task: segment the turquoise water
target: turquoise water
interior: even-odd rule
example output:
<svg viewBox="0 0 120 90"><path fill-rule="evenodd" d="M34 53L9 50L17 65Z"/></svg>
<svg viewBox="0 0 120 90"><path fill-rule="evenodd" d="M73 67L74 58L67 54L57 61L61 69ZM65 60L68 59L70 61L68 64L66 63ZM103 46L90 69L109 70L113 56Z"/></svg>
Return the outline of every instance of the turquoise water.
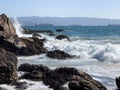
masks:
<svg viewBox="0 0 120 90"><path fill-rule="evenodd" d="M47 26L26 26L24 27L29 29L36 30L51 30L56 34L54 35L63 34L68 35L70 39L73 39L70 42L66 40L57 40L56 41L55 36L50 36L47 34L42 34L40 33L42 37L38 37L41 38L45 38L47 39L45 43L44 42L44 47L48 50L52 51L53 50L58 49L68 53L76 56L76 58L64 60L60 60L48 58L45 54L41 55L32 56L28 57L18 57L19 63L19 64L23 63L40 64L47 66L52 69L65 66L70 67L74 67L84 71L89 74L94 78L104 84L108 89L109 90L115 90L116 87L115 82L115 78L119 76L120 76L120 26L71 26ZM56 32L56 29L63 29L66 31L62 32ZM50 90L48 89L43 89L46 90Z"/></svg>
<svg viewBox="0 0 120 90"><path fill-rule="evenodd" d="M34 30L50 30L55 31L53 32L57 35L58 34L64 34L70 36L77 36L81 38L88 39L106 39L104 38L109 39L120 39L120 26L25 26L25 28L28 28ZM56 32L56 29L64 29L65 31L60 33Z"/></svg>

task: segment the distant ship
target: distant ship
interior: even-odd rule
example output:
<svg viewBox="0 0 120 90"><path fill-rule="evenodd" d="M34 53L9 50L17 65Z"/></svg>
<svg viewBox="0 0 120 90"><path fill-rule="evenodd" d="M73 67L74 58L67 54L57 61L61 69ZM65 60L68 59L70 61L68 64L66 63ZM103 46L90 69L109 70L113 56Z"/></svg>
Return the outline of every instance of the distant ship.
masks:
<svg viewBox="0 0 120 90"><path fill-rule="evenodd" d="M45 23L36 23L35 26L53 26L53 24Z"/></svg>
<svg viewBox="0 0 120 90"><path fill-rule="evenodd" d="M109 24L106 26L120 26L120 24Z"/></svg>
<svg viewBox="0 0 120 90"><path fill-rule="evenodd" d="M81 26L83 25L79 25L71 24L68 26Z"/></svg>

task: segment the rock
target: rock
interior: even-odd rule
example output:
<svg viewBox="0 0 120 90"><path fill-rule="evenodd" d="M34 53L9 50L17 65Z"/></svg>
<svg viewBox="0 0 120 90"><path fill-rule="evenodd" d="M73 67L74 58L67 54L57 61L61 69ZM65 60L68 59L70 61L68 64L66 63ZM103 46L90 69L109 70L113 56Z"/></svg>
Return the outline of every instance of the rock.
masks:
<svg viewBox="0 0 120 90"><path fill-rule="evenodd" d="M107 90L101 83L95 80L88 74L82 71L78 71L78 70L74 68L70 68L69 66L69 68L65 67L57 68L53 70L51 70L45 66L41 65L34 65L26 64L22 64L19 68L18 70L23 71L27 71L27 73L23 76L27 79L36 80L43 80L43 82L44 84L49 86L49 87L54 89L55 90L70 90L68 89L73 90ZM67 83L68 81L69 83L69 89L62 86ZM25 69L28 68L30 69Z"/></svg>
<svg viewBox="0 0 120 90"><path fill-rule="evenodd" d="M63 32L65 30L63 29L57 29L56 32Z"/></svg>
<svg viewBox="0 0 120 90"><path fill-rule="evenodd" d="M69 41L71 40L65 35L59 35L58 37L57 35L55 39L62 40L63 39L67 39Z"/></svg>
<svg viewBox="0 0 120 90"><path fill-rule="evenodd" d="M70 81L73 75L77 75L80 73L76 70L78 69L70 68L62 67L64 68L58 68L52 71L46 72L46 74L44 76L43 80L44 84L49 85L50 88L54 88L54 90L57 88L59 88L63 87L63 86L66 82Z"/></svg>
<svg viewBox="0 0 120 90"><path fill-rule="evenodd" d="M4 50L5 49L0 48L0 84L8 84L14 82L16 82L19 78L18 79L17 68L17 62L18 64L17 57L15 56L16 55L12 53Z"/></svg>
<svg viewBox="0 0 120 90"><path fill-rule="evenodd" d="M21 78L22 79L27 79L35 81L41 81L43 77L43 73L39 71L34 71L32 72L28 72L22 75Z"/></svg>
<svg viewBox="0 0 120 90"><path fill-rule="evenodd" d="M89 75L86 73L82 71L79 72L77 69L73 68L69 68L63 67L64 68L59 68L54 70L50 72L47 72L45 78L44 77L43 82L47 85L49 85L49 87L55 89L53 90L58 90L55 88L59 88L63 87L64 84L70 81L69 85L69 89L72 90L107 90L101 83L95 80Z"/></svg>
<svg viewBox="0 0 120 90"><path fill-rule="evenodd" d="M17 55L27 55L25 56L39 54L46 53L47 51L44 47L44 41L47 39L39 39L35 37L31 37L29 38L20 38L20 40L23 44L24 43L25 46L20 48L20 49L21 50L17 51Z"/></svg>
<svg viewBox="0 0 120 90"><path fill-rule="evenodd" d="M44 43L46 39L39 39L35 37L31 37L29 38L19 38L19 40L18 44L12 43L6 40L1 41L0 46L0 48L4 48L4 49L13 53L19 56L24 55L25 56L39 54L48 52L47 51L44 47Z"/></svg>
<svg viewBox="0 0 120 90"><path fill-rule="evenodd" d="M36 81L41 81L43 77L43 74L47 72L48 70L49 72L49 68L45 66L41 65L33 65L25 63L26 64L22 64L18 69L18 71L22 71L27 72L20 77L23 79L28 79Z"/></svg>
<svg viewBox="0 0 120 90"><path fill-rule="evenodd" d="M17 35L14 27L12 23L8 17L4 14L0 15L0 37L2 37L6 39L9 39L14 41L14 36L16 36Z"/></svg>
<svg viewBox="0 0 120 90"><path fill-rule="evenodd" d="M18 67L18 71L31 72L36 71L40 71L44 73L45 72L51 69L49 69L49 68L40 64L41 65L37 65L31 64L33 65L26 63L23 64Z"/></svg>
<svg viewBox="0 0 120 90"><path fill-rule="evenodd" d="M15 82L17 83L12 83L12 87L13 85L16 89L17 90L26 90L27 89L29 85L25 82Z"/></svg>
<svg viewBox="0 0 120 90"><path fill-rule="evenodd" d="M41 35L37 33L33 33L32 36L35 37L41 37Z"/></svg>
<svg viewBox="0 0 120 90"><path fill-rule="evenodd" d="M50 35L54 35L54 32L50 30L34 30L23 28L24 29L23 33L25 34L29 34L40 33L46 33Z"/></svg>
<svg viewBox="0 0 120 90"><path fill-rule="evenodd" d="M117 90L120 90L120 77L117 77L116 80Z"/></svg>
<svg viewBox="0 0 120 90"><path fill-rule="evenodd" d="M105 87L99 82L95 80L89 75L86 73L82 71L78 74L80 75L75 75L73 76L71 81L70 81L69 85L68 85L70 90L107 90L107 88Z"/></svg>
<svg viewBox="0 0 120 90"><path fill-rule="evenodd" d="M75 57L71 55L67 53L66 53L63 51L57 50L53 50L55 51L48 51L47 55L45 56L48 56L50 58L61 59L71 58Z"/></svg>

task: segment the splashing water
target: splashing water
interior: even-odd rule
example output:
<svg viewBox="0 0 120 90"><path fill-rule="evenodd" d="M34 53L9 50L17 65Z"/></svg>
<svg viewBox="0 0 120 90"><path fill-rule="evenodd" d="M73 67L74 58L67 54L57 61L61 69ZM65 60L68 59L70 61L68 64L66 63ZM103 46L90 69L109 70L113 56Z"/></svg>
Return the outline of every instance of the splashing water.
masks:
<svg viewBox="0 0 120 90"><path fill-rule="evenodd" d="M16 32L18 36L18 37L22 37L23 36L22 32L23 30L21 26L21 25L16 17L14 19L14 26L16 30Z"/></svg>

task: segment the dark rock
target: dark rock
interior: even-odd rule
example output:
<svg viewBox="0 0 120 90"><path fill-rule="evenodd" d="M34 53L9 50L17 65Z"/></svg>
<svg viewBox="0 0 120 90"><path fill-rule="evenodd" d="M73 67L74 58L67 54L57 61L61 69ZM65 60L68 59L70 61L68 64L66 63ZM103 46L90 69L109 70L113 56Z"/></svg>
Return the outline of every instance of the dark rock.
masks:
<svg viewBox="0 0 120 90"><path fill-rule="evenodd" d="M16 53L19 49L15 44L10 42L6 40L2 40L0 43L0 48L3 48L7 51L9 51L16 54Z"/></svg>
<svg viewBox="0 0 120 90"><path fill-rule="evenodd" d="M27 79L35 81L41 81L43 77L43 73L39 71L34 71L32 72L28 72L22 75L21 78L23 79Z"/></svg>
<svg viewBox="0 0 120 90"><path fill-rule="evenodd" d="M63 32L65 30L63 29L57 29L56 32Z"/></svg>
<svg viewBox="0 0 120 90"><path fill-rule="evenodd" d="M55 51L48 51L47 56L50 58L61 59L72 58L75 57L71 55L67 53L66 53L63 51L57 50L53 50Z"/></svg>
<svg viewBox="0 0 120 90"><path fill-rule="evenodd" d="M27 79L38 80L43 80L43 82L44 84L49 86L49 87L54 89L55 90L70 90L68 89L73 90L107 90L101 83L95 80L88 74L82 71L78 71L78 70L74 68L70 68L64 67L58 68L54 70L51 70L45 66L39 65L34 65L24 64L20 66L19 69L19 70L23 71L27 71L28 73L23 76ZM69 89L62 86L68 82L70 82L69 85ZM24 69L27 68L30 67L29 69Z"/></svg>
<svg viewBox="0 0 120 90"><path fill-rule="evenodd" d="M13 53L19 56L24 55L25 56L39 54L48 52L47 51L44 47L44 43L46 39L39 39L35 37L31 37L29 38L19 38L19 44L17 45L14 43L12 43L6 40L4 40L2 41L1 39L0 48L4 48L4 49Z"/></svg>
<svg viewBox="0 0 120 90"><path fill-rule="evenodd" d="M69 37L68 37L65 35L59 35L58 37L57 35L55 39L61 40L64 39L68 39L66 40L70 41Z"/></svg>
<svg viewBox="0 0 120 90"><path fill-rule="evenodd" d="M23 79L28 79L36 81L41 81L43 77L43 74L47 72L48 70L49 72L49 68L45 66L41 65L32 65L25 63L27 64L23 64L17 69L20 71L28 72L24 74L20 77Z"/></svg>
<svg viewBox="0 0 120 90"><path fill-rule="evenodd" d="M41 37L41 35L37 33L33 33L32 36L35 37Z"/></svg>
<svg viewBox="0 0 120 90"><path fill-rule="evenodd" d="M57 87L55 88L53 89L55 90L70 90L66 87Z"/></svg>
<svg viewBox="0 0 120 90"><path fill-rule="evenodd" d="M47 85L49 85L50 88L54 88L54 89L63 87L63 86L66 82L70 81L72 77L74 74L77 75L80 73L76 70L78 69L70 68L58 68L52 71L46 72L45 76L44 74L43 82Z"/></svg>
<svg viewBox="0 0 120 90"><path fill-rule="evenodd" d="M12 40L10 39L15 40L13 39L16 34L15 28L14 27L12 23L8 17L4 14L3 14L1 15L0 16L0 37L5 37L3 38L8 39Z"/></svg>
<svg viewBox="0 0 120 90"><path fill-rule="evenodd" d="M41 33L46 33L50 35L54 35L54 32L50 30L34 30L23 28L24 29L23 33L28 34Z"/></svg>
<svg viewBox="0 0 120 90"><path fill-rule="evenodd" d="M47 39L39 39L35 37L31 37L29 38L20 38L20 41L26 46L19 49L21 50L17 51L18 56L19 55L32 55L46 53L47 51L44 47L44 41Z"/></svg>
<svg viewBox="0 0 120 90"><path fill-rule="evenodd" d="M69 89L72 90L107 90L107 88L105 87L99 82L93 79L91 76L84 72L80 71L79 75L74 75L72 78L72 79L69 84Z"/></svg>
<svg viewBox="0 0 120 90"><path fill-rule="evenodd" d="M18 67L18 71L30 72L39 71L44 73L49 70L51 70L47 67L42 65L34 65L33 63L33 65L26 63L24 64L23 64Z"/></svg>
<svg viewBox="0 0 120 90"><path fill-rule="evenodd" d="M89 75L84 72L80 71L80 73L77 69L73 68L60 68L56 69L51 72L47 72L46 75L46 76L43 80L43 82L47 85L49 85L49 87L55 89L53 90L58 90L55 88L59 88L63 87L63 85L69 81L70 81L70 82L69 86L70 90L107 90L102 84L95 80Z"/></svg>
<svg viewBox="0 0 120 90"><path fill-rule="evenodd" d="M16 90L26 90L27 89L29 85L25 82L17 82L13 83L10 85L15 86Z"/></svg>
<svg viewBox="0 0 120 90"><path fill-rule="evenodd" d="M116 80L117 90L120 90L120 77L117 77Z"/></svg>
<svg viewBox="0 0 120 90"><path fill-rule="evenodd" d="M17 58L13 53L3 50L5 49L0 48L0 84L6 84L7 83L8 84L14 82L16 82L19 78L18 79L17 68L17 62L18 64Z"/></svg>

